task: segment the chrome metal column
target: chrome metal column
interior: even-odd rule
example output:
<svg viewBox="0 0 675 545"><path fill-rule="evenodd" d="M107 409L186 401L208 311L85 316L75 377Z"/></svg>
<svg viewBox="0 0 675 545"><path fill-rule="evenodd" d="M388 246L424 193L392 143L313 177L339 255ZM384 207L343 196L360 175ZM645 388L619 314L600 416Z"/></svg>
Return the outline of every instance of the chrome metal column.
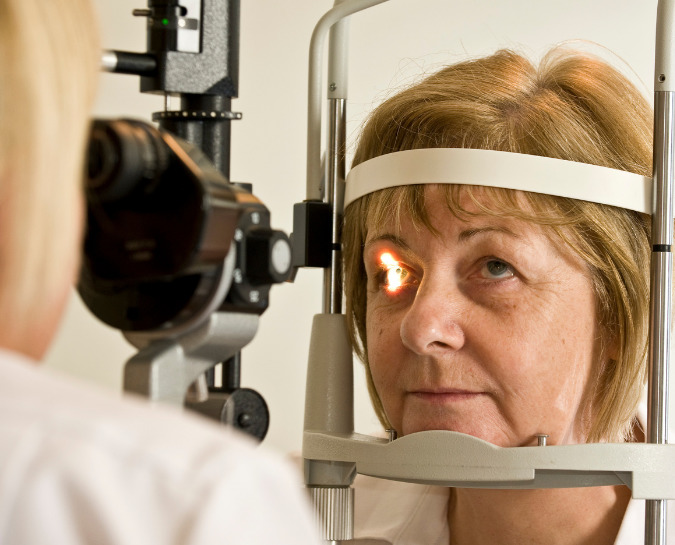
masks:
<svg viewBox="0 0 675 545"><path fill-rule="evenodd" d="M341 240L341 229L344 205L345 165L346 125L346 99L329 99L329 126L328 143L326 155L326 201L331 204L332 212L332 232L331 267L324 270L324 281L323 312L329 314L342 314L342 298L341 275L342 263Z"/></svg>
<svg viewBox="0 0 675 545"><path fill-rule="evenodd" d="M672 291L673 197L673 164L675 157L673 145L675 74L673 31L675 27L675 2L671 0L658 0L655 51L654 111L654 197L652 221L652 247L650 320L649 382L647 441L651 443L664 444L668 442L668 369L670 358L670 344L672 313ZM662 499L646 501L645 526L645 545L667 545L667 501Z"/></svg>
<svg viewBox="0 0 675 545"><path fill-rule="evenodd" d="M333 8L324 14L315 27L310 43L308 81L307 178L306 198L308 201L319 200L323 198L321 178L322 94L323 89L322 83L323 47L327 33L334 28L336 24L351 15L389 0L336 0ZM342 58L343 62L333 62L335 56L331 54L331 69L339 70L345 77L347 73L347 57ZM330 98L346 98L346 95L340 97L341 92L335 93L331 91ZM346 47L347 38L345 33L344 43Z"/></svg>
<svg viewBox="0 0 675 545"><path fill-rule="evenodd" d="M308 369L305 416L305 429L320 429L348 434L353 433L353 372L352 353L342 309L342 267L341 232L344 205L347 78L348 50L348 25L346 20L340 19L330 29L327 96L329 121L325 155L325 170L320 190L321 199L331 207L331 265L324 270L323 313L314 317ZM333 545L353 539L354 515L354 491L351 485L355 475L355 464L305 459L305 481L313 503L322 537L326 543ZM335 0L334 10L342 10L345 5L353 4L348 10L366 7L364 1ZM314 187L308 173L308 199ZM312 145L321 140L317 131ZM310 172L311 155L308 154L308 172ZM316 87L310 84L310 90Z"/></svg>
<svg viewBox="0 0 675 545"><path fill-rule="evenodd" d="M670 334L672 318L672 290L673 200L673 163L675 156L673 133L675 106L675 92L655 92L654 173L654 205L652 221L652 254L651 277L649 379L647 441L651 443L663 444L668 442L668 366L670 358ZM647 500L646 504L645 545L666 545L666 500Z"/></svg>

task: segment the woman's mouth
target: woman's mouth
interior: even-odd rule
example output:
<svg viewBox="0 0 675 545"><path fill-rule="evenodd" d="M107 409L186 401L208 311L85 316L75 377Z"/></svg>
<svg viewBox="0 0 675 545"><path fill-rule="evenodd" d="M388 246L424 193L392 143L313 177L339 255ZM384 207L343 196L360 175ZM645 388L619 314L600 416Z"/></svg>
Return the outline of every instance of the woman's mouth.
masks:
<svg viewBox="0 0 675 545"><path fill-rule="evenodd" d="M463 402L477 399L485 395L484 392L473 391L469 390L450 388L452 389L425 389L410 391L409 394L413 397L429 403L442 404Z"/></svg>

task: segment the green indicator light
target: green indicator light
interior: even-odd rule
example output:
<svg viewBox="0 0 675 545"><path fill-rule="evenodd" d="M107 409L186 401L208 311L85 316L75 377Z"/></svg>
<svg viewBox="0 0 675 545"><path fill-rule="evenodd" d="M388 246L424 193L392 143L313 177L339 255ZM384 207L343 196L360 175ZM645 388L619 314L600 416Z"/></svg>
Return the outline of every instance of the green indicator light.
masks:
<svg viewBox="0 0 675 545"><path fill-rule="evenodd" d="M162 19L162 24L166 26L167 25L169 24L169 20L167 18L163 18L165 19Z"/></svg>

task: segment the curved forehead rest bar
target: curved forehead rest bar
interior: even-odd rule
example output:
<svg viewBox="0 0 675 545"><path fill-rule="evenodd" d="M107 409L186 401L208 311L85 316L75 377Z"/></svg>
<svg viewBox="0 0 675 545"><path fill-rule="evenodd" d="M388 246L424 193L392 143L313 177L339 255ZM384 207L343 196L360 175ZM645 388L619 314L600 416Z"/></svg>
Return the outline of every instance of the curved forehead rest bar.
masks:
<svg viewBox="0 0 675 545"><path fill-rule="evenodd" d="M431 148L401 151L380 156L364 162L352 169L346 178L345 207L355 200L369 193L385 188L417 184L455 184L497 187L552 195L604 204L652 214L652 178L620 170L583 163L545 157L499 151L457 148Z"/></svg>

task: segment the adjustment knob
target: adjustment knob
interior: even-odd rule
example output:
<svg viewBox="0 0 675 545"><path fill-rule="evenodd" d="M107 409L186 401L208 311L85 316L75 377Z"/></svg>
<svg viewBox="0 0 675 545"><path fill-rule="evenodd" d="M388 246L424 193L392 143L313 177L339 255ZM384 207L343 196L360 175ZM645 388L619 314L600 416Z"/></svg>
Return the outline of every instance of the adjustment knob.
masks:
<svg viewBox="0 0 675 545"><path fill-rule="evenodd" d="M291 269L291 247L288 237L282 232L264 228L255 228L250 230L246 237L246 274L249 281L252 285L267 285L286 281L289 277Z"/></svg>

